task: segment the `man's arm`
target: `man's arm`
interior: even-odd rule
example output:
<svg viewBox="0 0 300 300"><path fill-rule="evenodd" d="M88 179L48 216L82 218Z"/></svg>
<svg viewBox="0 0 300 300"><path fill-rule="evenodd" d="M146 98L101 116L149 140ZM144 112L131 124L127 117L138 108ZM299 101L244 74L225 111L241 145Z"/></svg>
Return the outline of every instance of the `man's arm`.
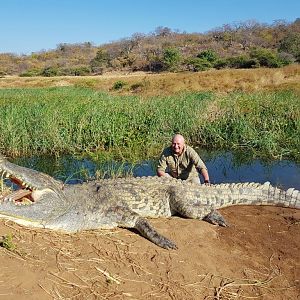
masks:
<svg viewBox="0 0 300 300"><path fill-rule="evenodd" d="M191 148L191 158L194 163L195 166L199 173L203 176L204 182L205 184L209 185L210 183L210 181L208 171L206 166L198 154L195 150Z"/></svg>
<svg viewBox="0 0 300 300"><path fill-rule="evenodd" d="M157 170L157 174L159 177L163 177L163 176L167 177L171 177L171 175L169 173L165 172L167 167L167 162L166 157L163 152L161 155L161 156L158 163Z"/></svg>
<svg viewBox="0 0 300 300"><path fill-rule="evenodd" d="M201 174L203 177L204 178L204 182L205 184L209 184L210 182L208 171L206 168L202 168L201 170Z"/></svg>

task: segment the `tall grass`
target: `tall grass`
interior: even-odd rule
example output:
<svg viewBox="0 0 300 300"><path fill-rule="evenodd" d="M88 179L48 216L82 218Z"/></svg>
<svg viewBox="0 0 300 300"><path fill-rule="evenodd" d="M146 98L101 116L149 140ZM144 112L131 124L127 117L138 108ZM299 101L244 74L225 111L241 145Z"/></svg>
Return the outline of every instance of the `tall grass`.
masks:
<svg viewBox="0 0 300 300"><path fill-rule="evenodd" d="M115 96L85 88L59 87L54 88L20 89L0 89L0 152L13 156L69 153L73 154L87 152L100 157L134 161L156 156L170 140L171 136L176 132L182 133L190 142L211 148L246 149L258 156L286 157L299 160L300 133L299 97L291 92L247 93L234 93L224 96L218 96L211 93L183 93L166 97L143 98L136 96Z"/></svg>
<svg viewBox="0 0 300 300"><path fill-rule="evenodd" d="M113 96L83 88L71 88L28 89L22 89L0 90L0 144L1 151L14 156L32 154L48 154L74 153L89 151L105 150L105 152L119 158L133 159L138 156L149 157L154 149L161 146L175 132L179 131L186 135L196 129L199 123L198 114L205 106L207 101L212 98L212 94L206 93L183 94L171 97L144 99L133 96Z"/></svg>
<svg viewBox="0 0 300 300"><path fill-rule="evenodd" d="M217 103L217 107L214 112L216 116L212 122L205 121L205 129L203 133L199 135L198 139L204 144L218 148L226 147L231 149L246 150L254 157L277 158L277 159L288 158L300 160L300 102L299 95L292 92L282 91L280 92L262 93L262 92L250 94L238 93L233 93L218 99Z"/></svg>

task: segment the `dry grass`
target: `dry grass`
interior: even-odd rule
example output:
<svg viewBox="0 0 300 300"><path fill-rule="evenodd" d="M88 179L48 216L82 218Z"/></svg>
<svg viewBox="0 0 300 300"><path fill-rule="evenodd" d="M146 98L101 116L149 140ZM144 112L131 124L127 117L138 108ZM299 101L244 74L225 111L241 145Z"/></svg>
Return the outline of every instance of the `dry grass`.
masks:
<svg viewBox="0 0 300 300"><path fill-rule="evenodd" d="M295 286L291 286L280 273L280 271L270 257L268 265L259 265L254 269L244 268L243 278L236 278L226 277L210 272L199 272L197 278L184 280L176 275L178 271L173 265L179 258L177 253L166 251L148 251L136 244L136 234L121 229L110 231L84 232L80 234L60 234L46 230L39 230L21 227L6 221L5 226L13 232L14 240L18 247L16 253L7 251L6 255L23 262L31 270L39 270L38 286L53 299L205 299L222 300L245 299L263 299L264 295L274 295L277 290L288 289L295 289ZM151 262L144 265L144 261Z"/></svg>
<svg viewBox="0 0 300 300"><path fill-rule="evenodd" d="M125 87L118 91L114 91L114 93L123 94L141 94L145 96L162 95L167 95L183 91L210 91L221 92L244 91L248 92L252 91L272 89L291 89L300 91L300 65L291 65L278 69L261 68L257 69L241 69L215 70L193 73L175 73L149 74L141 72L126 74L115 73L98 76L70 77L35 77L29 78L23 77L11 76L0 78L0 88L66 86L75 86L90 87L98 90L111 91L113 86L116 81L121 80L127 83ZM133 87L138 85L138 89Z"/></svg>

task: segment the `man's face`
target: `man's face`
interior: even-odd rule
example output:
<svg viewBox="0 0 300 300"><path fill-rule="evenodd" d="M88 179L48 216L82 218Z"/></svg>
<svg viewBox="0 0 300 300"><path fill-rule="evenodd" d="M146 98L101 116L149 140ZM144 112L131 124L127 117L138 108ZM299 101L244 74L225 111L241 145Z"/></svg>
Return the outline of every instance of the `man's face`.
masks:
<svg viewBox="0 0 300 300"><path fill-rule="evenodd" d="M184 146L184 139L180 137L175 137L172 141L172 148L175 154L179 155L183 152Z"/></svg>

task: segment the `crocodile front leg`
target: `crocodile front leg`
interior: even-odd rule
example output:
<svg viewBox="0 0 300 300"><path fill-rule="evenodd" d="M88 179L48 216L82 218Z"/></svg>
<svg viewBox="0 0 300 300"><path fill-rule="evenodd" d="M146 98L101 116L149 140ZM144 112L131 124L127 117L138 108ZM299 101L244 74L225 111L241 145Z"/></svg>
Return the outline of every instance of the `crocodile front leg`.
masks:
<svg viewBox="0 0 300 300"><path fill-rule="evenodd" d="M114 222L120 227L131 228L136 229L141 235L154 243L159 246L166 249L177 249L177 246L170 240L158 233L155 228L151 226L149 222L138 214L129 208L124 204L123 206L117 205L119 206L113 206L108 209L105 214L107 216L111 223Z"/></svg>
<svg viewBox="0 0 300 300"><path fill-rule="evenodd" d="M136 223L135 225L135 229L137 229L140 233L140 234L154 243L159 246L166 249L177 249L177 247L175 243L158 233L144 218L139 218Z"/></svg>

